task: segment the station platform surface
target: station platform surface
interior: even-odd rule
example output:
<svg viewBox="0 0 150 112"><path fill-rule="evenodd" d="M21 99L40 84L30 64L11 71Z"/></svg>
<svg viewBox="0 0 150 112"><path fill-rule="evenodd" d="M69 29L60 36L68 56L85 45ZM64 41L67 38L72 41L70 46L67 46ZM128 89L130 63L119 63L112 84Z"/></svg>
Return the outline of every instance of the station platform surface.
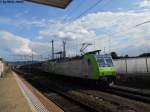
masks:
<svg viewBox="0 0 150 112"><path fill-rule="evenodd" d="M14 75L13 77L12 73L9 73L5 75L4 78L0 78L0 112L32 112L32 111L27 101L23 95L16 81L15 80Z"/></svg>
<svg viewBox="0 0 150 112"><path fill-rule="evenodd" d="M58 106L46 98L47 97L42 96L42 94L34 88L28 83L23 79L20 77L15 73L13 72L12 72L5 74L6 75L2 78L0 78L0 112L64 112Z"/></svg>

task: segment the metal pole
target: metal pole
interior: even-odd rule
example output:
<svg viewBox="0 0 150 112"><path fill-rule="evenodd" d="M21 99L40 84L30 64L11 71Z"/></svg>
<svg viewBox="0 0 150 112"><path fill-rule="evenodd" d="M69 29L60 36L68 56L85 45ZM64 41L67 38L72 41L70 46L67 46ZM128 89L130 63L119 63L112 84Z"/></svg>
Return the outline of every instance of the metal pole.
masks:
<svg viewBox="0 0 150 112"><path fill-rule="evenodd" d="M109 35L109 41L108 39L109 43L108 41L109 45L109 53L111 53L111 37Z"/></svg>
<svg viewBox="0 0 150 112"><path fill-rule="evenodd" d="M125 58L126 70L126 74L128 72L127 67L127 59Z"/></svg>
<svg viewBox="0 0 150 112"><path fill-rule="evenodd" d="M32 65L33 63L33 49L32 51Z"/></svg>
<svg viewBox="0 0 150 112"><path fill-rule="evenodd" d="M53 40L51 41L52 45L52 59L54 59L54 41Z"/></svg>
<svg viewBox="0 0 150 112"><path fill-rule="evenodd" d="M105 53L105 46L104 48L104 55Z"/></svg>
<svg viewBox="0 0 150 112"><path fill-rule="evenodd" d="M66 56L66 50L65 45L66 47L66 41L64 39L63 44L63 58L67 57Z"/></svg>
<svg viewBox="0 0 150 112"><path fill-rule="evenodd" d="M146 66L147 74L149 72L148 69L148 65L147 56L146 59Z"/></svg>

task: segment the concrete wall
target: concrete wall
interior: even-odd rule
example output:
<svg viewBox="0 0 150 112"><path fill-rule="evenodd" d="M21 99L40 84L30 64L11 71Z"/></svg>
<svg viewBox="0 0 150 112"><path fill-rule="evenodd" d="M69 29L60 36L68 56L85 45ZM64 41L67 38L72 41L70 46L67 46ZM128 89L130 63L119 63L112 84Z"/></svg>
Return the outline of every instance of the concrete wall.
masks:
<svg viewBox="0 0 150 112"><path fill-rule="evenodd" d="M142 58L133 58L121 59L113 60L115 68L116 68L118 73L123 74L138 73L140 73L145 74L150 73L150 58L145 58L146 57Z"/></svg>

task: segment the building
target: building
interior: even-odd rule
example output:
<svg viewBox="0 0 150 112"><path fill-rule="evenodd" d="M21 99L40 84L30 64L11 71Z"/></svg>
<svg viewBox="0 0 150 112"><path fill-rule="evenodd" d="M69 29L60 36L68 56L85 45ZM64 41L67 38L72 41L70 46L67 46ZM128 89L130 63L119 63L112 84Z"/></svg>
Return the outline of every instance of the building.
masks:
<svg viewBox="0 0 150 112"><path fill-rule="evenodd" d="M2 77L4 70L4 62L2 58L0 58L0 77Z"/></svg>
<svg viewBox="0 0 150 112"><path fill-rule="evenodd" d="M42 4L55 7L62 8L64 9L65 8L69 5L72 0L24 0L26 1L35 3Z"/></svg>

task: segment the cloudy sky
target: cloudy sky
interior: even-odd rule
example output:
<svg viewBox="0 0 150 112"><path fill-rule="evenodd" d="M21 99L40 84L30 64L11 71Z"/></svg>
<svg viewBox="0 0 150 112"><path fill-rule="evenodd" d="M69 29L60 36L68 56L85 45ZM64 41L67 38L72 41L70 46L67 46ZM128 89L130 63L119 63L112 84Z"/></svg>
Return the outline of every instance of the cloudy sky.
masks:
<svg viewBox="0 0 150 112"><path fill-rule="evenodd" d="M146 21L150 21L150 0L88 0L75 0L65 9L61 9L38 4L30 3L27 2L14 4L10 3L5 4L0 2L0 57L11 60L15 59L19 55L31 55L32 53L37 56L41 56L46 57L50 56L51 52L51 40L54 39L55 51L62 51L62 41L65 40L67 49L67 55L70 56L78 54L81 47L82 43L92 43L92 45L88 47L87 52L96 49L100 49L106 52L115 51L120 55L138 55L145 52L150 52L150 23L143 24L138 26L135 26ZM92 6L98 2L98 1L102 1L94 7Z"/></svg>

